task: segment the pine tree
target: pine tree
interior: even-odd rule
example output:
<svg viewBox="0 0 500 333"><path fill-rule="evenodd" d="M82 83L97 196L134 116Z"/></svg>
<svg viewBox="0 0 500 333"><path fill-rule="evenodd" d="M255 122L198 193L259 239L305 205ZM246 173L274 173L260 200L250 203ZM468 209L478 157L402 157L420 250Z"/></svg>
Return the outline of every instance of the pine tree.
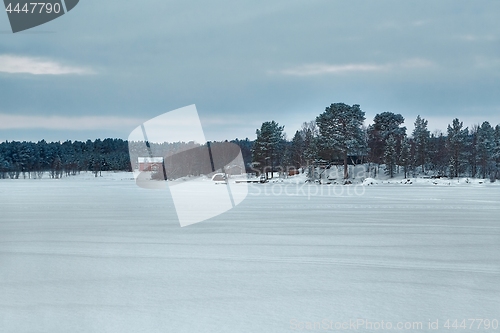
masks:
<svg viewBox="0 0 500 333"><path fill-rule="evenodd" d="M283 132L284 126L279 126L278 122L272 121L263 123L260 130L256 129L257 138L254 143L254 146L252 151L253 157L252 156L253 162L258 163L265 174L269 171L271 172L271 177L273 176L274 168L280 165L281 159L283 155L284 144L284 134Z"/></svg>
<svg viewBox="0 0 500 333"><path fill-rule="evenodd" d="M303 166L304 162L303 154L304 152L304 140L300 132L297 130L293 138L291 143L290 154L291 163L292 163L294 167L299 168Z"/></svg>
<svg viewBox="0 0 500 333"><path fill-rule="evenodd" d="M347 162L349 153L363 149L365 144L364 135L362 128L365 118L365 114L357 104L350 106L343 103L335 103L326 108L324 113L320 114L316 119L320 134L320 142L323 147L336 150L342 154L344 162L344 179L349 178Z"/></svg>
<svg viewBox="0 0 500 333"><path fill-rule="evenodd" d="M450 178L454 178L457 173L458 173L455 168L457 167L457 165L454 157L452 156L449 161Z"/></svg>
<svg viewBox="0 0 500 333"><path fill-rule="evenodd" d="M404 177L407 178L409 172L411 160L410 151L411 148L409 140L405 137L402 141L401 145L400 160L401 165L403 168L404 173Z"/></svg>
<svg viewBox="0 0 500 333"><path fill-rule="evenodd" d="M9 168L9 164L6 158L6 144L2 143L0 145L0 179L4 179L7 178L7 173Z"/></svg>
<svg viewBox="0 0 500 333"><path fill-rule="evenodd" d="M373 125L368 126L367 130L369 154L370 161L379 164L384 160L385 144L391 134L397 142L396 151L400 150L399 144L406 134L406 127L400 127L404 122L404 117L400 114L395 114L391 112L383 112L375 116Z"/></svg>
<svg viewBox="0 0 500 333"><path fill-rule="evenodd" d="M387 139L385 143L384 160L386 167L386 174L390 176L390 178L393 178L397 160L396 144L396 140L393 135L390 135L388 139Z"/></svg>
<svg viewBox="0 0 500 333"><path fill-rule="evenodd" d="M318 152L318 138L314 137L306 141L306 146L303 155L304 160L306 165L311 165L317 160Z"/></svg>
<svg viewBox="0 0 500 333"><path fill-rule="evenodd" d="M478 129L477 136L477 147L478 163L481 168L482 177L485 178L493 172L493 160L495 145L495 132L489 122L485 121Z"/></svg>
<svg viewBox="0 0 500 333"><path fill-rule="evenodd" d="M431 135L429 141L428 151L429 159L428 163L430 170L437 171L439 175L444 175L447 173L449 166L449 156L448 150L446 146L446 142L447 138L441 131L437 131Z"/></svg>
<svg viewBox="0 0 500 333"><path fill-rule="evenodd" d="M311 121L309 122L305 122L303 123L300 131L304 141L304 148L302 157L306 165L312 165L318 156L318 129L317 125L315 121Z"/></svg>
<svg viewBox="0 0 500 333"><path fill-rule="evenodd" d="M495 162L495 179L500 179L500 125L495 126L494 141L493 158Z"/></svg>
<svg viewBox="0 0 500 333"><path fill-rule="evenodd" d="M472 126L469 132L468 142L470 143L468 149L467 148L468 161L467 161L469 168L469 173L470 177L476 177L478 173L478 163L477 146L477 142L478 132L479 126L476 124Z"/></svg>
<svg viewBox="0 0 500 333"><path fill-rule="evenodd" d="M467 154L466 150L468 137L469 135L468 128L463 129L463 122L460 122L458 118L455 118L453 121L452 126L448 125L447 130L448 133L447 138L446 146L449 152L450 160L450 165L453 165L453 173L450 169L450 175L453 177L458 177L463 168L467 161Z"/></svg>
<svg viewBox="0 0 500 333"><path fill-rule="evenodd" d="M423 172L425 172L425 166L427 159L428 148L428 144L430 133L428 129L427 130L428 121L422 118L418 115L415 122L415 127L413 133L413 138L415 145L415 161L417 166L421 166Z"/></svg>

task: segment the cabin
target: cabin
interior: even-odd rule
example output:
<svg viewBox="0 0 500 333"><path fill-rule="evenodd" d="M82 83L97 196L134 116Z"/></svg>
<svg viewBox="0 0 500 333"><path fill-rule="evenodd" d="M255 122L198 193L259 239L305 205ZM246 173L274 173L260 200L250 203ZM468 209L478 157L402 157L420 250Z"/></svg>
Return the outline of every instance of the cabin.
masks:
<svg viewBox="0 0 500 333"><path fill-rule="evenodd" d="M155 171L162 170L164 161L163 157L138 157L138 170L141 171Z"/></svg>

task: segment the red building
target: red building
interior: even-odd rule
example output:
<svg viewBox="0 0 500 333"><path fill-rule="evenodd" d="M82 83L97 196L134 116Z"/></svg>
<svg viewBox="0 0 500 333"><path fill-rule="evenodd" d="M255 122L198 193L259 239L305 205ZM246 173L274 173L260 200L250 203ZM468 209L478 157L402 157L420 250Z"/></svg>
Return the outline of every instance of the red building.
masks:
<svg viewBox="0 0 500 333"><path fill-rule="evenodd" d="M138 157L138 170L141 171L153 171L162 170L164 161L163 157Z"/></svg>

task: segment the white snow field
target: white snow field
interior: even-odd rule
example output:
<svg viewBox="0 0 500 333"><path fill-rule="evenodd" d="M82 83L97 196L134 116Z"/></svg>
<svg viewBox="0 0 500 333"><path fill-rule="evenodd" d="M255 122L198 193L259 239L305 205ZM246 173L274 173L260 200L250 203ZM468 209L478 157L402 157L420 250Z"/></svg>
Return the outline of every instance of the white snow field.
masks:
<svg viewBox="0 0 500 333"><path fill-rule="evenodd" d="M500 188L499 184L454 182L404 184L400 182L342 186L267 183L251 185L247 199L233 210L204 222L180 228L168 190L149 190L138 188L128 173L107 173L96 179L89 174L57 180L0 180L0 332L86 332L277 332L316 331L397 332L500 331ZM451 327L456 319L455 325L466 323L467 329Z"/></svg>

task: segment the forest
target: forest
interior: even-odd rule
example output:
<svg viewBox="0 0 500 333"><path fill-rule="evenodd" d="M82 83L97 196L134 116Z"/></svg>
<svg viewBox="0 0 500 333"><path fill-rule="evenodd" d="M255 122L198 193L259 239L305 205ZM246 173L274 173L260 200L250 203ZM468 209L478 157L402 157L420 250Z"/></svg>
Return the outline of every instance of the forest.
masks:
<svg viewBox="0 0 500 333"><path fill-rule="evenodd" d="M421 175L456 177L473 177L488 178L492 181L500 178L500 125L492 126L487 120L470 128L464 127L463 122L456 118L448 125L446 133L438 131L431 133L428 128L428 121L419 115L415 120L413 130L409 133L403 124L406 120L402 115L389 112L378 113L369 126L364 126L365 114L357 104L350 106L343 103L335 103L326 108L324 112L311 121L303 123L301 129L297 130L290 141L286 140L283 127L273 121L263 123L261 128L256 131L257 137L254 143L252 161L255 165L273 169L279 165L300 167L311 166L323 166L331 164L340 164L344 166L344 178L348 178L348 164L366 163L369 169L379 170L392 177L401 172L405 177Z"/></svg>
<svg viewBox="0 0 500 333"><path fill-rule="evenodd" d="M278 171L288 169L307 170L313 167L337 164L344 166L344 178L348 178L348 164L362 163L391 177L403 172L405 177L421 175L489 178L492 182L500 178L500 125L493 126L487 120L468 128L457 118L451 120L445 133L438 131L431 133L428 128L428 121L419 115L410 133L404 125L406 119L400 114L385 112L376 115L370 125L365 126L365 114L357 104L333 103L313 120L306 122L288 140L283 127L276 121L265 121L256 132L256 138L228 141L239 145L248 172ZM132 171L131 154L135 158L144 143L109 138L102 140L51 142L40 141L32 142L6 141L0 144L0 179L38 179L44 176L55 179L84 172L93 172L96 177L103 171ZM154 156L164 157L199 145L192 142L150 143Z"/></svg>

